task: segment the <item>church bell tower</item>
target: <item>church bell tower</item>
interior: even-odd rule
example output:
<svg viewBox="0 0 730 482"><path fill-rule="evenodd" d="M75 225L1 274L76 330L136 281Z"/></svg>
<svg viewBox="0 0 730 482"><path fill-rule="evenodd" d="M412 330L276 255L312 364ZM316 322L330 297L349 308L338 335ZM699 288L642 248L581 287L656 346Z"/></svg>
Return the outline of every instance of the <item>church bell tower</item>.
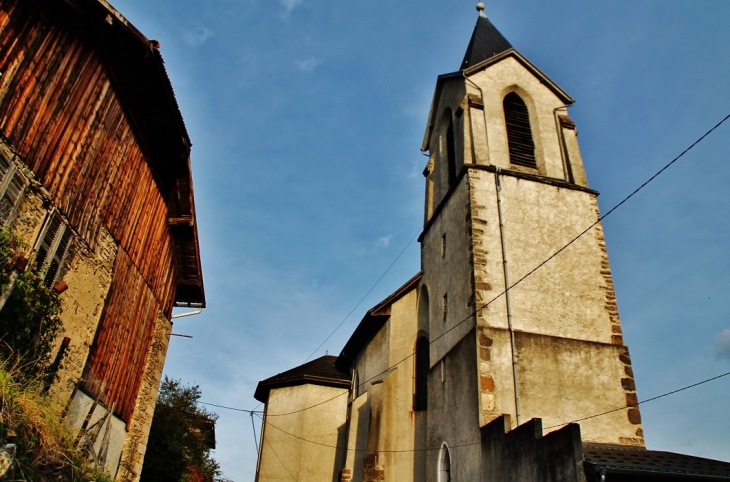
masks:
<svg viewBox="0 0 730 482"><path fill-rule="evenodd" d="M513 428L533 418L542 418L545 433L575 420L624 407L607 415L580 422L584 442L643 446L644 442L629 351L624 344L603 231L599 221L598 194L588 186L578 142L576 125L567 112L574 99L508 43L487 17L482 3L477 6L480 14L459 71L438 77L422 149L430 157L424 172L426 179L425 223L421 241L423 274L419 294L419 328L427 333L431 344L428 389L428 447L478 441L479 429L502 414L509 414ZM478 480L463 472L458 480Z"/></svg>

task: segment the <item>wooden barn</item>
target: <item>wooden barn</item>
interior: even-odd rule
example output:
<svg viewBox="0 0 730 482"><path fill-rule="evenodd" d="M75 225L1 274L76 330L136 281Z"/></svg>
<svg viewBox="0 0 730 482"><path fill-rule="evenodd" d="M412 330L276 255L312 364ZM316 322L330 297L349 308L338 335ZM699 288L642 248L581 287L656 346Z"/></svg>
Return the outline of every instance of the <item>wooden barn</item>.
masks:
<svg viewBox="0 0 730 482"><path fill-rule="evenodd" d="M70 339L63 370L53 390L69 400L68 423L83 429L96 453L117 480L138 480L153 410L172 326L170 322L173 306L204 308L205 300L198 243L190 163L190 143L156 40L149 40L104 0L0 0L0 223L9 227L27 243L28 257L48 266L46 281L50 287L63 283L63 337Z"/></svg>

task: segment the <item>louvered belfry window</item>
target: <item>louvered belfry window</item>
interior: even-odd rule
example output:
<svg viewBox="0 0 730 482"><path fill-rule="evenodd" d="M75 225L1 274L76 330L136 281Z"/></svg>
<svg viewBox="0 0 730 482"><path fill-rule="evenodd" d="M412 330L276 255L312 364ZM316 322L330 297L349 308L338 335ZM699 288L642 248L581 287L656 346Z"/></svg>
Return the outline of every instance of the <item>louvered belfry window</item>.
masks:
<svg viewBox="0 0 730 482"><path fill-rule="evenodd" d="M526 104L518 94L512 92L505 97L503 103L504 108L507 132L510 164L537 169L535 155L535 149L529 117L529 113Z"/></svg>

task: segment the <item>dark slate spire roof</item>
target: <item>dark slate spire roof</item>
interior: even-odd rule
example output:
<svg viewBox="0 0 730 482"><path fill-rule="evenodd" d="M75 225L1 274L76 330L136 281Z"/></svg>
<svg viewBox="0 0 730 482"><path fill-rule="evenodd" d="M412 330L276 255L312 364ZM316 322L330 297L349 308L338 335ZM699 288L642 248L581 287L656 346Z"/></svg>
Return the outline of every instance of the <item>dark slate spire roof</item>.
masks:
<svg viewBox="0 0 730 482"><path fill-rule="evenodd" d="M349 389L351 379L349 371L335 367L336 356L328 355L324 356L259 382L256 390L254 396L257 400L263 403L267 402L269 391L275 388L289 387L306 384L311 384Z"/></svg>
<svg viewBox="0 0 730 482"><path fill-rule="evenodd" d="M479 16L463 61L460 70L464 70L505 51L509 50L513 47L485 16Z"/></svg>

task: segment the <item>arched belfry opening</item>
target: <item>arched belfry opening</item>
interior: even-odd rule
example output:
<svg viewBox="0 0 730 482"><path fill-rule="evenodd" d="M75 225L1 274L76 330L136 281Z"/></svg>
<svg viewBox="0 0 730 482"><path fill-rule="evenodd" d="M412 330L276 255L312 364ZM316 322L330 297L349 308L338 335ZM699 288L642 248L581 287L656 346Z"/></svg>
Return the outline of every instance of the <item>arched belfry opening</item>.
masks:
<svg viewBox="0 0 730 482"><path fill-rule="evenodd" d="M503 103L506 125L510 163L519 166L537 169L537 164L535 154L535 146L529 116L529 112L527 106L522 98L515 92L511 92L505 96Z"/></svg>
<svg viewBox="0 0 730 482"><path fill-rule="evenodd" d="M457 173L455 139L453 120L450 115L446 133L447 160L448 168L448 185L450 189L455 185L456 175Z"/></svg>

